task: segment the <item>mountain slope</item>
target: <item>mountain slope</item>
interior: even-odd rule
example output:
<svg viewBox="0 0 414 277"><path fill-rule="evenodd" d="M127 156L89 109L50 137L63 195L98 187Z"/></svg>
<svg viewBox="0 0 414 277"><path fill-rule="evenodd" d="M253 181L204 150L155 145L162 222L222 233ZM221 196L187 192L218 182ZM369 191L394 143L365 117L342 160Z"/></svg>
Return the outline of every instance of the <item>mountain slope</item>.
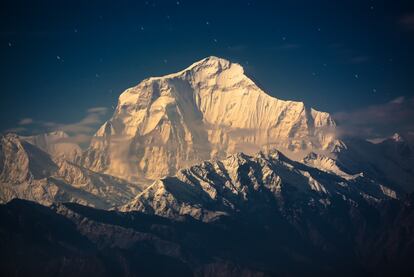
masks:
<svg viewBox="0 0 414 277"><path fill-rule="evenodd" d="M262 149L277 148L289 155L300 156L310 151L332 151L343 145L330 130L336 126L329 114L306 107L302 102L284 101L269 96L244 74L243 68L239 65L217 57L208 57L177 73L161 77L147 79L122 93L113 116L97 132L88 150L83 157L83 164L93 170L136 181L142 179L154 179L173 174L179 169L203 160L214 158L222 158L237 152L253 153Z"/></svg>
<svg viewBox="0 0 414 277"><path fill-rule="evenodd" d="M24 200L14 200L5 205L0 205L0 244L2 248L0 255L0 275L5 276L66 276L70 275L85 276L92 274L98 276L215 276L221 275L227 276L412 276L414 269L411 259L414 252L414 199L412 195L403 201L389 200L357 207L341 200L326 208L324 213L315 212L309 206L302 206L294 217L287 217L276 211L270 214L256 213L249 217L224 218L208 224L184 218L180 222L136 212L123 213L99 210L74 204L60 204L47 208Z"/></svg>
<svg viewBox="0 0 414 277"><path fill-rule="evenodd" d="M155 182L129 203L120 209L124 211L135 210L176 219L186 214L198 220L210 222L223 215L234 216L241 213L253 214L263 210L267 212L278 210L287 214L294 213L297 208L301 209L302 206L311 207L322 211L332 203L340 199L352 205L368 202L378 202L385 199L396 198L397 194L391 189L368 178L358 175L344 178L332 173L322 171L291 160L278 151L273 150L266 154L261 152L254 156L248 156L241 153L233 155L222 161L207 161L179 171L175 177L167 177Z"/></svg>
<svg viewBox="0 0 414 277"><path fill-rule="evenodd" d="M347 147L342 151L336 152L336 160L341 169L350 174L357 174L363 172L364 175L379 182L383 183L394 190L402 194L406 193L410 193L414 191L414 153L410 146L403 141L397 141L390 139L378 144L374 144L364 140L352 138L353 139L343 139Z"/></svg>
<svg viewBox="0 0 414 277"><path fill-rule="evenodd" d="M69 136L65 132L61 131L54 131L56 132L45 133L32 136L26 136L21 138L36 146L49 154L55 158L62 158L72 162L76 162L80 158L82 154L82 150L78 144L69 141Z"/></svg>
<svg viewBox="0 0 414 277"><path fill-rule="evenodd" d="M100 208L110 208L114 206L123 204L130 200L140 190L134 185L132 185L120 179L107 175L93 172L87 169L61 158L53 159L50 155L18 136L13 134L0 137L0 202L7 202L14 198L21 198L35 201L42 204L49 205L55 202L75 202Z"/></svg>

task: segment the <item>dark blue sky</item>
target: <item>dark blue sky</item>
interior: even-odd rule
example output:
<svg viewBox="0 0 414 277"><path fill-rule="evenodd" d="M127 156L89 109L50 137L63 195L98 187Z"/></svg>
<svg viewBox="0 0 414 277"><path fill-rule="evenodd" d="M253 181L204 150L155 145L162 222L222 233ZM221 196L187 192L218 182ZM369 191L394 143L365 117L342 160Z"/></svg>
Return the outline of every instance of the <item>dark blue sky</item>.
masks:
<svg viewBox="0 0 414 277"><path fill-rule="evenodd" d="M268 93L282 99L301 100L318 109L334 113L351 111L374 105L381 105L402 96L410 100L414 94L414 1L212 1L149 1L3 1L0 5L0 43L1 57L0 70L1 78L0 131L16 127L21 119L29 118L39 122L52 121L62 123L76 122L84 118L87 109L94 107L110 107L116 104L118 96L123 90L150 76L157 76L181 70L193 62L210 55L226 58L244 65L247 73Z"/></svg>

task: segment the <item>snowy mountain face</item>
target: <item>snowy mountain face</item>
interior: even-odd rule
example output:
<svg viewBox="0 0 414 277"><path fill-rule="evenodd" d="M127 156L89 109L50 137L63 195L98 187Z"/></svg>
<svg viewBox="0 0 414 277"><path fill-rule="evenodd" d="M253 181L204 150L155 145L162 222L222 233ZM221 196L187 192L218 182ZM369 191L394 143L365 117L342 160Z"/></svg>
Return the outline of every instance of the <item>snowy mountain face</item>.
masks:
<svg viewBox="0 0 414 277"><path fill-rule="evenodd" d="M349 174L364 174L364 176L374 179L379 182L402 194L414 192L414 153L410 146L405 142L399 139L390 138L380 143L374 144L364 140L356 139L345 139L346 148L336 153L335 162L338 167Z"/></svg>
<svg viewBox="0 0 414 277"><path fill-rule="evenodd" d="M56 131L54 132L47 133L31 136L21 137L21 138L34 145L46 152L50 154L53 158L62 158L72 162L76 162L80 158L82 154L82 150L78 144L69 141L69 136L65 132L61 131Z"/></svg>
<svg viewBox="0 0 414 277"><path fill-rule="evenodd" d="M175 219L185 216L190 216L198 220L209 222L215 220L221 216L234 216L245 213L252 214L262 209L268 212L279 211L286 214L290 214L306 207L322 210L338 201L357 206L361 203L370 202L379 202L386 199L393 199L397 197L396 192L389 188L368 178L359 175L353 176L343 176L322 171L291 160L278 151L274 150L266 154L261 152L254 156L249 156L242 154L235 154L222 161L205 162L179 171L175 177L167 177L156 182L141 193L130 203L122 207L123 211L139 211Z"/></svg>
<svg viewBox="0 0 414 277"><path fill-rule="evenodd" d="M35 201L42 204L47 205L57 202L74 202L99 208L110 208L116 205L120 205L130 200L140 190L135 186L115 177L103 174L93 172L74 163L62 158L54 158L39 148L14 134L10 134L1 137L0 148L0 202L7 202L14 198L20 198Z"/></svg>
<svg viewBox="0 0 414 277"><path fill-rule="evenodd" d="M83 164L94 171L103 172L136 182L148 179L152 180L168 175L174 174L177 170L204 160L223 158L230 154L240 152L251 154L260 150L275 148L292 157L300 157L309 152L331 152L342 147L342 143L334 135L335 124L329 114L306 107L302 102L284 101L269 96L244 74L243 68L239 65L216 57L208 57L177 73L161 77L147 79L122 93L113 116L97 132L88 150L83 157Z"/></svg>

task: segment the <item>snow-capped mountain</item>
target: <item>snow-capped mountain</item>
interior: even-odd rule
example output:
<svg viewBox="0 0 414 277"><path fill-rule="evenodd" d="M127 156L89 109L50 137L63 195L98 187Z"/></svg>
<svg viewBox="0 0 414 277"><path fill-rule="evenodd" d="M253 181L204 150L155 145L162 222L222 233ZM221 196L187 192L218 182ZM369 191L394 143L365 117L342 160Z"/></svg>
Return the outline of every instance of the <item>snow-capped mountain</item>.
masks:
<svg viewBox="0 0 414 277"><path fill-rule="evenodd" d="M335 153L335 163L341 170L346 172L350 175L363 173L365 176L385 184L394 190L402 194L406 193L410 193L414 191L414 153L411 147L399 136L397 137L393 136L380 143L375 144L365 140L357 139L345 139L344 142L347 148Z"/></svg>
<svg viewBox="0 0 414 277"><path fill-rule="evenodd" d="M88 150L83 157L83 165L95 171L102 172L137 182L147 179L154 179L173 174L179 169L201 161L216 158L224 158L228 155L240 152L251 154L264 149L276 148L291 157L302 157L309 152L331 152L342 147L342 142L337 139L334 132L335 123L328 113L320 112L306 106L301 102L279 100L267 94L245 75L242 67L238 64L216 57L208 57L191 65L183 71L165 76L148 78L134 87L128 89L121 94L114 114L97 132Z"/></svg>
<svg viewBox="0 0 414 277"><path fill-rule="evenodd" d="M110 208L116 205L120 205L130 200L139 190L137 187L115 177L99 173L93 172L59 156L54 158L36 146L26 141L26 139L13 134L9 134L0 138L0 202L7 202L14 198L20 198L35 201L45 205L49 205L56 202L74 202L99 208Z"/></svg>
<svg viewBox="0 0 414 277"><path fill-rule="evenodd" d="M414 269L410 261L414 252L414 152L401 136L395 135L376 144L361 139L336 138L335 123L328 114L306 107L303 103L276 99L266 94L245 75L241 66L216 57L208 57L180 72L162 77L147 79L122 94L114 114L96 133L89 148L84 152L62 131L27 137L10 134L0 137L0 244L5 250L0 252L0 273L46 276L60 274L119 276L242 276L389 275L411 276ZM37 202L47 207L14 198L20 198Z"/></svg>
<svg viewBox="0 0 414 277"><path fill-rule="evenodd" d="M361 175L349 176L338 175L334 172L325 172L291 160L278 151L274 150L266 154L261 152L254 156L248 156L242 153L231 155L227 159L220 161L205 162L179 171L175 177L167 177L157 181L141 193L130 203L122 207L122 211L130 211L134 210L176 219L181 216L188 215L198 220L207 221L214 220L223 215L234 216L240 213L250 212L265 207L266 210L278 210L288 213L294 209L306 206L322 209L339 199L353 205L363 202L379 202L380 200L397 198L396 192L385 186Z"/></svg>
<svg viewBox="0 0 414 277"><path fill-rule="evenodd" d="M76 162L76 160L80 158L82 154L82 150L80 146L75 143L70 141L68 134L62 131L55 131L50 133L38 134L39 135L20 137L23 139L36 146L44 151L48 153L55 158L62 158L72 162Z"/></svg>
<svg viewBox="0 0 414 277"><path fill-rule="evenodd" d="M27 137L21 137L10 134L1 138L0 161L1 200L5 202L16 197L33 200L46 205L56 201L72 201L102 208L124 205L123 210L138 210L163 215L188 213L197 218L212 217L218 214L235 210L248 204L242 201L244 196L254 192L254 197L269 197L267 192L263 195L256 192L269 191L277 199L288 193L301 195L309 203L328 203L333 195L356 201L362 197L377 201L386 198L396 198L414 191L414 156L412 150L398 134L377 144L355 139L339 140L335 134L335 124L330 115L307 107L301 102L279 100L268 95L246 76L241 66L221 58L208 57L179 72L162 77L149 78L120 95L118 105L112 117L99 128L92 140L89 148L84 152L61 131ZM131 202L138 192L150 186ZM257 154L260 150L270 154ZM212 202L214 210L208 210ZM153 181L166 176L171 176L157 181Z"/></svg>

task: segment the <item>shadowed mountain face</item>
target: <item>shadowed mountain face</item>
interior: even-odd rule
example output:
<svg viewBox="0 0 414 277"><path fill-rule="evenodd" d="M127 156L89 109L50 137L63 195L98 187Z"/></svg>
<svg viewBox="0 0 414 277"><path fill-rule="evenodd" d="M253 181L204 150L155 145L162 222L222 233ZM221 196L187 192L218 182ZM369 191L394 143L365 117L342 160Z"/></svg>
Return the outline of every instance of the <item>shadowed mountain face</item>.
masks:
<svg viewBox="0 0 414 277"><path fill-rule="evenodd" d="M270 210L280 211L287 215L295 216L296 211L304 206L317 210L324 210L335 202L338 197L348 204L357 206L361 203L376 202L391 198L396 198L395 192L368 178L358 175L339 176L335 174L323 171L291 160L278 151L274 150L265 153L261 152L253 156L235 154L222 161L207 161L179 171L175 177L167 177L156 182L141 193L133 200L120 209L124 211L138 210L146 213L155 214L175 219L181 215L188 215L198 220L208 222L224 215L236 216L241 213L250 213L254 215L262 210Z"/></svg>
<svg viewBox="0 0 414 277"><path fill-rule="evenodd" d="M414 199L412 195L404 201L389 200L379 204L361 205L357 208L339 199L321 213L303 205L293 217L274 210L266 209L259 210L254 214L240 214L235 217L224 217L208 224L193 220L189 217L176 221L135 212L123 213L98 210L75 204L62 204L47 208L29 201L15 200L0 207L0 243L2 247L0 263L0 271L3 276L60 276L79 275L112 276L116 275L131 276L232 276L315 275L364 275L368 274L395 275L413 272L414 268L409 261L414 253Z"/></svg>

